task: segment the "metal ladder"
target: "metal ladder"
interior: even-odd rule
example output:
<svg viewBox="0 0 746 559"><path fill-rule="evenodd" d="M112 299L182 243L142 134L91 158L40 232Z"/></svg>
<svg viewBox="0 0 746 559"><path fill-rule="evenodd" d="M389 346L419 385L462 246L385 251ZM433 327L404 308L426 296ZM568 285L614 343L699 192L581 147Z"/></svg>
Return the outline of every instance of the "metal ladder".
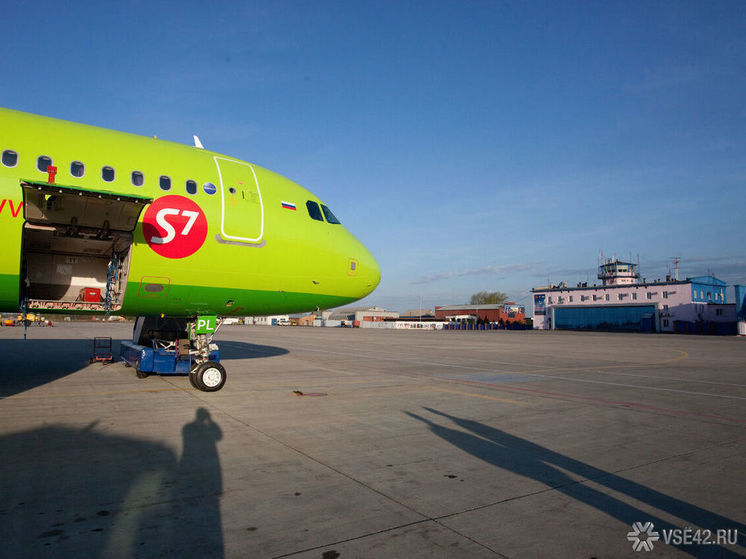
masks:
<svg viewBox="0 0 746 559"><path fill-rule="evenodd" d="M113 251L111 260L110 260L107 272L107 280L104 301L104 309L106 312L106 317L108 317L113 309L113 301L114 289L118 282L120 270L120 257L118 253L114 252Z"/></svg>

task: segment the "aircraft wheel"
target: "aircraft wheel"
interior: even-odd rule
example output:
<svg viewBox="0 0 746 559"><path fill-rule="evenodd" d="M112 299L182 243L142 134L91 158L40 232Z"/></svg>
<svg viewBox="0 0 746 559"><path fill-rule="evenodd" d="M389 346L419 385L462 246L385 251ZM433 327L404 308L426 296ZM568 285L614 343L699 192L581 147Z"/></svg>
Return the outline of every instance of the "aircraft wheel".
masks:
<svg viewBox="0 0 746 559"><path fill-rule="evenodd" d="M197 383L197 377L196 375L198 367L199 369L199 364L194 364L191 368L189 373L188 376L190 383L195 389L200 389L200 388Z"/></svg>
<svg viewBox="0 0 746 559"><path fill-rule="evenodd" d="M217 362L207 361L196 367L194 371L194 382L199 390L207 392L212 392L220 390L226 382L226 372L223 366ZM190 377L193 375L190 372Z"/></svg>

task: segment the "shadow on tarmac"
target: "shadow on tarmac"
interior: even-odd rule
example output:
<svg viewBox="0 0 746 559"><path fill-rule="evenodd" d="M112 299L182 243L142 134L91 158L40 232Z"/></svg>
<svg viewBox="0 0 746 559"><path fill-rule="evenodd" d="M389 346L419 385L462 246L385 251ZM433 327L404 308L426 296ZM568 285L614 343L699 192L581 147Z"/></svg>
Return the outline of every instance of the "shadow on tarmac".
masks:
<svg viewBox="0 0 746 559"><path fill-rule="evenodd" d="M95 423L81 430L63 426L50 426L4 436L0 438L0 539L7 557L53 556L58 557L154 557L168 555L224 557L220 504L222 477L217 445L223 433L205 408L197 408L194 420L183 426L183 451L180 459L164 444L97 432Z"/></svg>
<svg viewBox="0 0 746 559"><path fill-rule="evenodd" d="M463 451L489 464L537 481L575 500L583 503L623 522L632 528L633 523L652 521L657 531L697 526L711 530L714 536L718 529L738 529L741 539L746 530L743 524L662 493L619 476L597 468L487 425L425 407L426 411L449 420L464 431L443 426L416 414L404 412L409 416L424 423L431 432ZM613 496L597 490L568 476L562 469L569 472L681 519L685 522L680 526L675 526ZM684 552L699 557L742 557L741 554L717 545L671 545Z"/></svg>
<svg viewBox="0 0 746 559"><path fill-rule="evenodd" d="M43 385L74 373L89 365L93 349L93 339L11 339L2 338L0 342L0 353L3 357L3 365L0 369L0 398L8 397ZM221 353L221 359L248 359L272 357L287 354L288 350L284 348L233 341L218 341ZM119 341L113 340L113 352L115 363L119 360Z"/></svg>

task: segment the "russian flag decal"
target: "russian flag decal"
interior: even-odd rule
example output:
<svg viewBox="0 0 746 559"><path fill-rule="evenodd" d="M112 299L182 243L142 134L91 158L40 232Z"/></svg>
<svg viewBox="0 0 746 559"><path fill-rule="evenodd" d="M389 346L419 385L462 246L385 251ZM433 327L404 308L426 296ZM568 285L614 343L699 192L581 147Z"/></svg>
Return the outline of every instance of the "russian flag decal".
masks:
<svg viewBox="0 0 746 559"><path fill-rule="evenodd" d="M296 206L294 203L283 201L281 201L282 208L291 210L295 211L296 210Z"/></svg>

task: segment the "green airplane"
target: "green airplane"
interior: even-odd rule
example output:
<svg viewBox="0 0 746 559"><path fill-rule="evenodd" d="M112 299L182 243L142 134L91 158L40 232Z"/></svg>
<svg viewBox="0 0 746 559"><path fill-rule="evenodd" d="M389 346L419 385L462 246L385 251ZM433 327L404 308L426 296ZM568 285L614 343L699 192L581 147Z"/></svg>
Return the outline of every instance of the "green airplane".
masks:
<svg viewBox="0 0 746 559"><path fill-rule="evenodd" d="M373 291L380 281L380 270L373 256L341 223L321 200L291 180L253 164L204 149L195 135L195 146L176 143L0 108L0 235L4 240L0 260L0 311L139 315L133 342L146 345L162 334L170 319L176 319L177 330L189 331L194 364L190 379L197 388L216 391L226 382L223 366L209 360L210 337L197 331L197 317L285 314L337 307L359 299Z"/></svg>

